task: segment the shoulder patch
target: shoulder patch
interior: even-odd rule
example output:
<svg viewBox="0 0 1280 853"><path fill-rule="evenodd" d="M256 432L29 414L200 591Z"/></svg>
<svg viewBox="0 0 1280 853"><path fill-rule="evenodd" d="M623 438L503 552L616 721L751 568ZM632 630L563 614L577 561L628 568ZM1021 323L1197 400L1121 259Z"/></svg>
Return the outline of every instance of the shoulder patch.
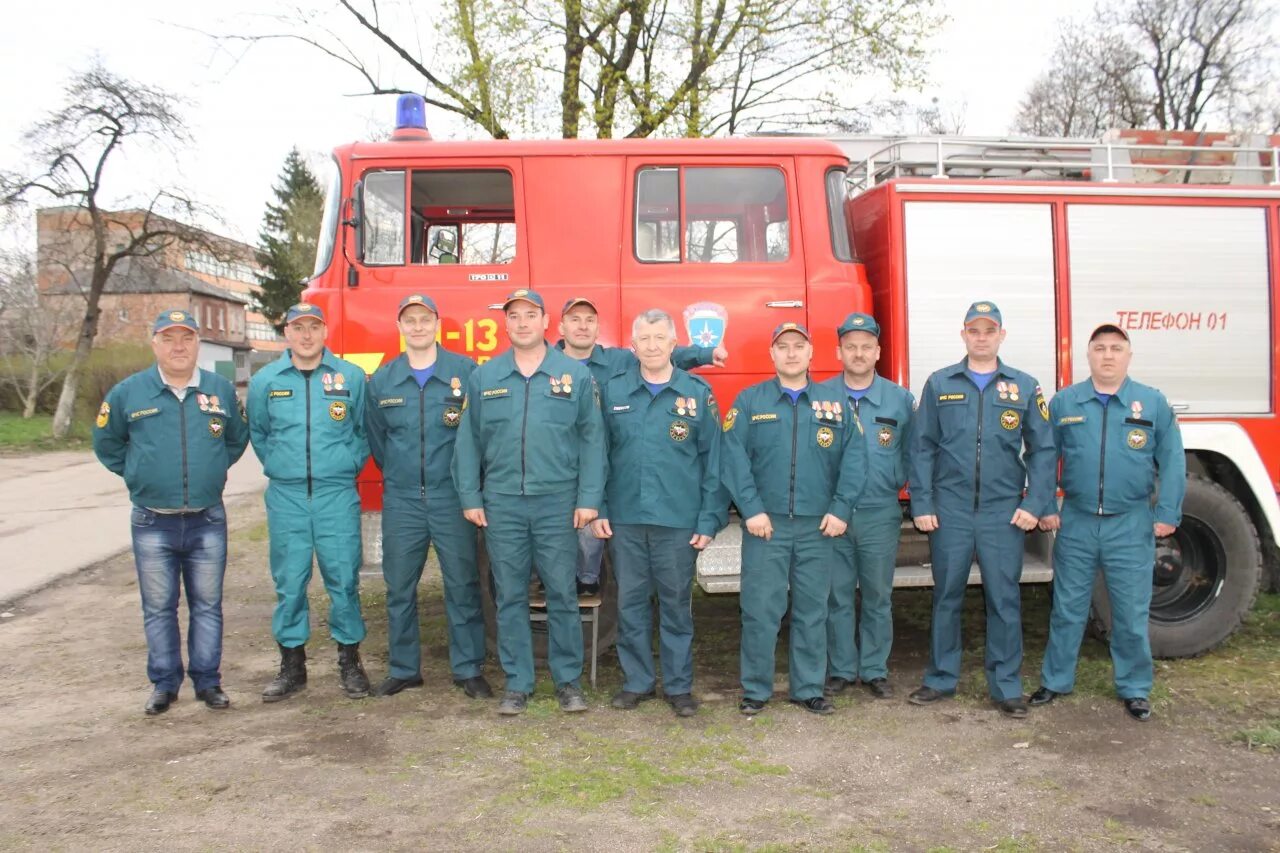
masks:
<svg viewBox="0 0 1280 853"><path fill-rule="evenodd" d="M738 408L732 408L726 413L723 425L723 431L728 432L732 430L736 422L736 418L739 413Z"/></svg>
<svg viewBox="0 0 1280 853"><path fill-rule="evenodd" d="M1038 385L1035 399L1037 407L1043 419L1047 422L1049 419L1049 411L1048 406Z"/></svg>
<svg viewBox="0 0 1280 853"><path fill-rule="evenodd" d="M95 422L97 428L101 429L106 428L109 422L110 410L109 402L103 401L101 405Z"/></svg>

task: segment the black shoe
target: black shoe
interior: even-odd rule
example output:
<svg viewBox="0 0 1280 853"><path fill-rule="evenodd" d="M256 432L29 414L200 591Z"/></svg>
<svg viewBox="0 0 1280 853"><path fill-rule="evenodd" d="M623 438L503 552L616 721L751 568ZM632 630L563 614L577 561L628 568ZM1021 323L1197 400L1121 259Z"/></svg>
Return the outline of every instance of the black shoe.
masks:
<svg viewBox="0 0 1280 853"><path fill-rule="evenodd" d="M163 690L157 687L153 691L144 706L145 715L152 716L158 715L167 711L172 703L178 699L178 693Z"/></svg>
<svg viewBox="0 0 1280 853"><path fill-rule="evenodd" d="M1027 703L1020 697L1003 700L995 700L994 704L1004 716L1016 719L1022 719L1028 717L1028 708Z"/></svg>
<svg viewBox="0 0 1280 853"><path fill-rule="evenodd" d="M743 715L753 716L760 713L764 710L767 703L765 700L759 700L747 698L743 698L740 702L738 708Z"/></svg>
<svg viewBox="0 0 1280 853"><path fill-rule="evenodd" d="M591 595L595 595L599 593L600 589L600 582L594 582L588 583L579 580L577 583L577 592L578 596Z"/></svg>
<svg viewBox="0 0 1280 853"><path fill-rule="evenodd" d="M894 690L886 678L882 677L878 677L864 682L870 693L877 699L888 699L894 697Z"/></svg>
<svg viewBox="0 0 1280 853"><path fill-rule="evenodd" d="M823 689L824 696L835 696L840 694L853 684L853 682L840 676L832 676L827 679Z"/></svg>
<svg viewBox="0 0 1280 853"><path fill-rule="evenodd" d="M1152 714L1149 701L1145 698L1137 697L1135 698L1127 698L1123 700L1126 712L1134 719L1141 722L1145 722L1151 720Z"/></svg>
<svg viewBox="0 0 1280 853"><path fill-rule="evenodd" d="M789 700L792 703L803 707L812 713L823 715L835 714L835 707L826 697L820 696L807 699L797 699L793 698Z"/></svg>
<svg viewBox="0 0 1280 853"><path fill-rule="evenodd" d="M466 696L473 699L493 699L493 690L482 674L465 679L453 679L454 686L462 688Z"/></svg>
<svg viewBox="0 0 1280 853"><path fill-rule="evenodd" d="M369 694L371 689L369 680L364 670L359 653L359 643L347 644L338 643L339 657L340 682L343 690L347 697L353 699L366 698Z"/></svg>
<svg viewBox="0 0 1280 853"><path fill-rule="evenodd" d="M656 693L652 690L642 693L638 693L625 690L621 690L613 696L611 702L611 707L622 710L634 710L642 702L648 701L656 698Z"/></svg>
<svg viewBox="0 0 1280 853"><path fill-rule="evenodd" d="M696 715L699 705L698 701L690 694L687 693L683 694L675 694L666 696L666 700L670 705L677 716L682 717L691 717Z"/></svg>
<svg viewBox="0 0 1280 853"><path fill-rule="evenodd" d="M394 695L406 689L422 687L425 682L420 675L406 679L390 676L386 677L379 685L374 692L378 697L385 697Z"/></svg>
<svg viewBox="0 0 1280 853"><path fill-rule="evenodd" d="M928 705L954 696L954 691L950 692L944 692L928 686L922 686L909 695L908 700L911 704L920 705Z"/></svg>
<svg viewBox="0 0 1280 853"><path fill-rule="evenodd" d="M306 658L305 647L288 648L281 645L279 647L281 658L280 668L276 677L264 690L262 696L263 701L268 703L280 701L297 691L304 689L307 683Z"/></svg>
<svg viewBox="0 0 1280 853"><path fill-rule="evenodd" d="M568 713L578 713L587 711L588 707L585 697L579 688L571 684L566 684L556 689L556 695L561 711Z"/></svg>
<svg viewBox="0 0 1280 853"><path fill-rule="evenodd" d="M208 708L215 710L223 710L228 708L231 704L229 698L219 685L215 685L196 692L197 699L203 701Z"/></svg>
<svg viewBox="0 0 1280 853"><path fill-rule="evenodd" d="M528 694L517 691L506 691L503 698L498 704L497 713L501 715L518 715L525 711L527 706Z"/></svg>
<svg viewBox="0 0 1280 853"><path fill-rule="evenodd" d="M1029 705L1035 707L1044 706L1053 702L1058 696L1063 695L1046 687L1041 686L1029 697Z"/></svg>

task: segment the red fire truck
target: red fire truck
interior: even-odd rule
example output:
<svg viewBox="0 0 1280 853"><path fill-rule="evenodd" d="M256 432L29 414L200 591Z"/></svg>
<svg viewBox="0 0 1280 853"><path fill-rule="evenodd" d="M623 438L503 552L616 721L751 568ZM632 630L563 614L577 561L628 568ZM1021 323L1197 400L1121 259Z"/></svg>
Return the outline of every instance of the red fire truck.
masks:
<svg viewBox="0 0 1280 853"><path fill-rule="evenodd" d="M1272 377L1276 354L1271 282L1280 279L1276 216L1280 191L1263 186L1143 183L1126 174L1147 162L1124 144L1008 143L831 140L783 137L681 140L442 142L429 138L419 102L402 97L398 129L388 142L347 144L334 150L316 269L304 296L328 314L332 349L370 371L403 349L392 320L397 302L414 290L430 293L441 309L441 343L483 361L503 348L501 298L515 287L534 287L553 307L576 295L588 295L600 310L601 344L624 346L631 317L656 306L675 316L691 343L729 348L728 366L703 370L723 402L771 373L768 332L782 320L806 322L814 334L816 378L837 372L835 326L849 310L874 311L883 326L881 373L918 391L929 371L962 355L958 331L964 307L978 297L999 302L1010 334L1001 355L1053 389L1079 379L1087 330L1107 320L1125 327L1134 340L1134 373L1165 391L1181 415L1190 471L1183 527L1159 545L1153 572L1152 643L1159 656L1198 655L1232 634L1250 606L1279 531L1280 431ZM737 591L739 527L731 523L699 561L699 583L708 593ZM905 521L896 586L929 585L928 545ZM1048 534L1029 536L1024 582L1051 580ZM379 474L371 464L360 482L365 509L380 507ZM612 580L606 574L601 640L612 636ZM366 551L379 560L378 525L366 523ZM1274 152L1238 169L1248 174L1276 163ZM1239 176L1216 149L1215 174ZM1107 620L1105 592L1094 602L1104 631ZM1153 167L1160 175L1192 172L1185 168Z"/></svg>

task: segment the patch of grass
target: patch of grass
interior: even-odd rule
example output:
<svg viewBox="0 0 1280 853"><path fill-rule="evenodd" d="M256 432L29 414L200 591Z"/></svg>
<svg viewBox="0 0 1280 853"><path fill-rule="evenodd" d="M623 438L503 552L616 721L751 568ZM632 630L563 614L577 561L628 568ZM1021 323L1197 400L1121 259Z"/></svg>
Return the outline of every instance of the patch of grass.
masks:
<svg viewBox="0 0 1280 853"><path fill-rule="evenodd" d="M1265 723L1255 726L1238 730L1232 735L1232 740L1243 743L1250 749L1256 749L1266 751L1280 751L1280 717L1276 717Z"/></svg>
<svg viewBox="0 0 1280 853"><path fill-rule="evenodd" d="M1138 840L1139 836L1134 833L1131 828L1120 821L1112 818L1107 818L1104 822L1103 828L1105 833L1105 837L1110 841L1117 844L1126 844L1129 842Z"/></svg>
<svg viewBox="0 0 1280 853"><path fill-rule="evenodd" d="M66 440L57 440L52 437L52 415L38 414L29 419L23 419L19 412L0 412L0 449L15 451L45 451L86 449L90 443L90 433L89 424L73 420L72 430Z"/></svg>
<svg viewBox="0 0 1280 853"><path fill-rule="evenodd" d="M1195 804L1210 808L1218 806L1219 804L1218 800L1213 796L1205 794L1202 794L1191 797L1190 801Z"/></svg>
<svg viewBox="0 0 1280 853"><path fill-rule="evenodd" d="M790 768L784 765L772 764L757 761L753 759L737 759L730 762L731 765L745 775L752 776L770 775L783 776L790 774Z"/></svg>
<svg viewBox="0 0 1280 853"><path fill-rule="evenodd" d="M1023 851L1032 851L1040 849L1040 844L1037 840L1024 836L1013 836L1000 839L994 846L983 849L999 851L997 853L1023 853Z"/></svg>

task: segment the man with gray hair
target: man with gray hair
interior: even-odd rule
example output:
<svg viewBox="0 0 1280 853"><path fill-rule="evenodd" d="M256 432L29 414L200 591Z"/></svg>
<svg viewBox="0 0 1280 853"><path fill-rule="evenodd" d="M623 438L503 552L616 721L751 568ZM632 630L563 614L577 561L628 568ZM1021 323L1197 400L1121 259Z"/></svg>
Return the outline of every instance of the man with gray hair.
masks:
<svg viewBox="0 0 1280 853"><path fill-rule="evenodd" d="M651 599L657 597L659 616L659 650L665 698L678 716L694 716L698 706L692 694L692 586L697 553L708 545L725 522L727 501L719 480L720 424L715 399L707 382L673 365L677 329L670 315L654 308L639 315L632 325L632 343L638 362L602 386L608 470L618 473L607 478L605 499L593 527L596 537L609 540L618 587L618 653L626 681L611 702L615 708L629 710L657 694L652 650Z"/></svg>

